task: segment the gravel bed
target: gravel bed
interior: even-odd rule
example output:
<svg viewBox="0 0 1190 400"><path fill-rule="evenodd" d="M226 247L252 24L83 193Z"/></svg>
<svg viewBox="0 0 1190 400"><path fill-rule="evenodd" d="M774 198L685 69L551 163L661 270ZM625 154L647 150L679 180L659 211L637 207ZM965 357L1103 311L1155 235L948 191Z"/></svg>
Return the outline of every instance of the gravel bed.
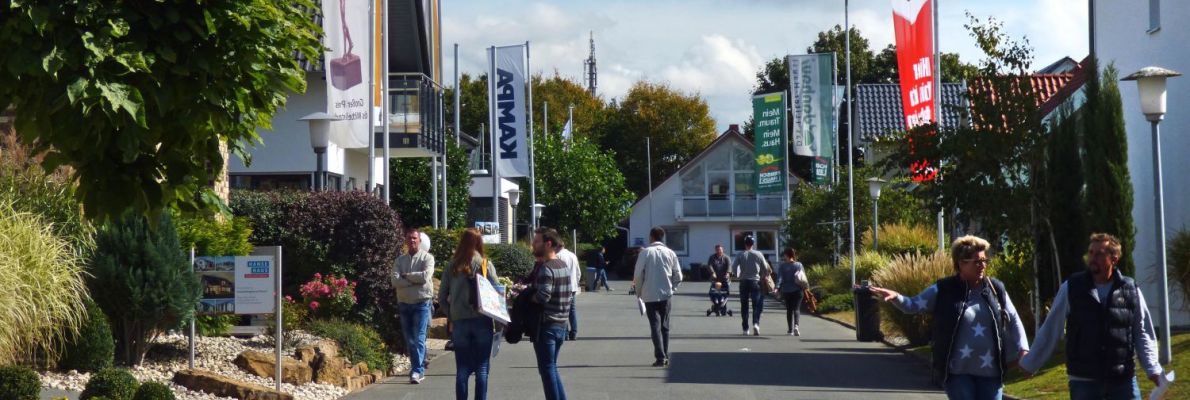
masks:
<svg viewBox="0 0 1190 400"><path fill-rule="evenodd" d="M217 373L240 381L252 383L270 388L274 388L274 380L248 374L232 363L236 356L247 349L271 353L275 350L273 337L261 335L247 339L224 337L197 337L195 367ZM157 381L170 386L179 400L214 400L235 399L194 392L175 384L170 380L176 372L188 368L188 341L186 335L171 334L158 337L142 365L129 370L140 382ZM345 389L333 385L313 383L297 386L283 382L281 391L293 394L296 400L335 400L348 393ZM92 374L70 370L66 372L49 371L40 373L43 387L49 387L77 392L82 391ZM303 331L295 331L283 350L286 356L291 356L297 346L314 342L321 339ZM394 372L401 373L409 370L409 359L402 355L393 354Z"/></svg>

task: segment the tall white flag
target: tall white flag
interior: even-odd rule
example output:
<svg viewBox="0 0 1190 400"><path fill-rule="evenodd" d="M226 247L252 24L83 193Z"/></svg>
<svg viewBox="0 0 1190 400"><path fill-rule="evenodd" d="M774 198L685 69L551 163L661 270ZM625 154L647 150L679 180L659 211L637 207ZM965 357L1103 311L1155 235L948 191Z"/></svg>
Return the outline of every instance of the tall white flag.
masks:
<svg viewBox="0 0 1190 400"><path fill-rule="evenodd" d="M572 119L568 119L561 133L561 137L565 140L571 140L573 132L572 131L573 122Z"/></svg>
<svg viewBox="0 0 1190 400"><path fill-rule="evenodd" d="M373 35L369 34L369 0L322 1L323 21L327 51L324 55L327 86L327 112L342 120L331 123L331 141L342 148L367 148L372 129L369 124L368 98L372 75L369 67L373 64L368 52L373 40Z"/></svg>
<svg viewBox="0 0 1190 400"><path fill-rule="evenodd" d="M495 78L494 92L490 97L496 99L492 108L496 125L493 134L499 134L496 138L497 150L497 166L500 177L530 177L529 158L525 107L527 93L525 63L525 45L495 47L495 61L494 70Z"/></svg>

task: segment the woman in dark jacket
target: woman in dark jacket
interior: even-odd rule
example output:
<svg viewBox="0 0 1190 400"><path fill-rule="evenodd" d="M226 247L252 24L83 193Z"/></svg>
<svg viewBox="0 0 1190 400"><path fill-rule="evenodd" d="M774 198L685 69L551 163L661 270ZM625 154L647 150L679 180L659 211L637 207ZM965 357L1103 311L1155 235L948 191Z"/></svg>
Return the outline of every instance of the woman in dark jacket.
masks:
<svg viewBox="0 0 1190 400"><path fill-rule="evenodd" d="M786 248L783 252L783 259L778 268L778 287L786 308L788 334L794 336L800 336L799 324L801 303L804 289L797 279L798 272L804 273L804 267L797 259L796 249Z"/></svg>

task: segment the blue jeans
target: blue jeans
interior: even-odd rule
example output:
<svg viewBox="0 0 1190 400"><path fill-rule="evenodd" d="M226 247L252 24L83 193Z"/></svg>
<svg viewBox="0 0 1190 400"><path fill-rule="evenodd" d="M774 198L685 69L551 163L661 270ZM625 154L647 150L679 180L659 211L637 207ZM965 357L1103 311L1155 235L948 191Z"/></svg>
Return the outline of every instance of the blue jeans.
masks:
<svg viewBox="0 0 1190 400"><path fill-rule="evenodd" d="M424 362L426 354L426 338L429 321L431 317L431 304L429 300L414 304L398 303L399 318L411 364L411 374L424 374Z"/></svg>
<svg viewBox="0 0 1190 400"><path fill-rule="evenodd" d="M1135 377L1130 380L1119 382L1083 381L1069 380L1070 399L1074 400L1082 400L1086 399L1105 400L1141 399L1141 393Z"/></svg>
<svg viewBox="0 0 1190 400"><path fill-rule="evenodd" d="M739 291L741 303L742 326L744 330L748 330L750 326L759 323L763 308L764 298L759 286L759 281L755 280L741 280L739 283ZM749 302L751 302L754 312L751 319L751 325L749 323Z"/></svg>
<svg viewBox="0 0 1190 400"><path fill-rule="evenodd" d="M1003 393L1003 386L1001 377L986 377L963 374L949 374L946 379L945 390L949 399L976 400L1001 400Z"/></svg>
<svg viewBox="0 0 1190 400"><path fill-rule="evenodd" d="M607 290L611 290L607 282L608 279L606 269L597 269L596 282L594 286L597 290L601 284L603 288Z"/></svg>
<svg viewBox="0 0 1190 400"><path fill-rule="evenodd" d="M546 400L565 400L566 397L562 382L557 370L557 359L567 334L565 326L556 323L541 326L537 340L533 344L539 372L542 382Z"/></svg>
<svg viewBox="0 0 1190 400"><path fill-rule="evenodd" d="M482 400L486 399L488 375L493 336L493 327L492 320L485 316L453 321L453 330L451 337L453 342L456 359L456 400L467 400L469 379L471 374L475 374L475 400Z"/></svg>
<svg viewBox="0 0 1190 400"><path fill-rule="evenodd" d="M569 332L570 336L577 336L577 331L578 327L577 320L577 306L576 302L577 298L577 293L572 294L570 305L569 316Z"/></svg>

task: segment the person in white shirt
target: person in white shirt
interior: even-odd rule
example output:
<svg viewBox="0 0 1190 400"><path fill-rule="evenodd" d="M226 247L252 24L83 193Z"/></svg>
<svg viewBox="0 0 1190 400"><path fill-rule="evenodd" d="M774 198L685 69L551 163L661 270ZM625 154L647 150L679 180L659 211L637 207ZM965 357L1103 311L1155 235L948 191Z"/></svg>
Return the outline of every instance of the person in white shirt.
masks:
<svg viewBox="0 0 1190 400"><path fill-rule="evenodd" d="M650 230L650 245L640 251L635 265L633 282L636 289L635 294L645 305L646 315L649 320L656 361L653 366L658 367L667 366L671 363L668 356L670 300L675 290L683 278L678 258L675 253L664 245L663 240L665 232L661 227L655 227Z"/></svg>
<svg viewBox="0 0 1190 400"><path fill-rule="evenodd" d="M570 274L571 290L573 294L570 302L569 319L569 330L567 339L571 341L576 340L577 336L577 307L575 302L580 288L580 273L581 275L580 265L577 256L572 252L564 247L564 244L560 244L561 248L557 253L556 257L567 265Z"/></svg>

